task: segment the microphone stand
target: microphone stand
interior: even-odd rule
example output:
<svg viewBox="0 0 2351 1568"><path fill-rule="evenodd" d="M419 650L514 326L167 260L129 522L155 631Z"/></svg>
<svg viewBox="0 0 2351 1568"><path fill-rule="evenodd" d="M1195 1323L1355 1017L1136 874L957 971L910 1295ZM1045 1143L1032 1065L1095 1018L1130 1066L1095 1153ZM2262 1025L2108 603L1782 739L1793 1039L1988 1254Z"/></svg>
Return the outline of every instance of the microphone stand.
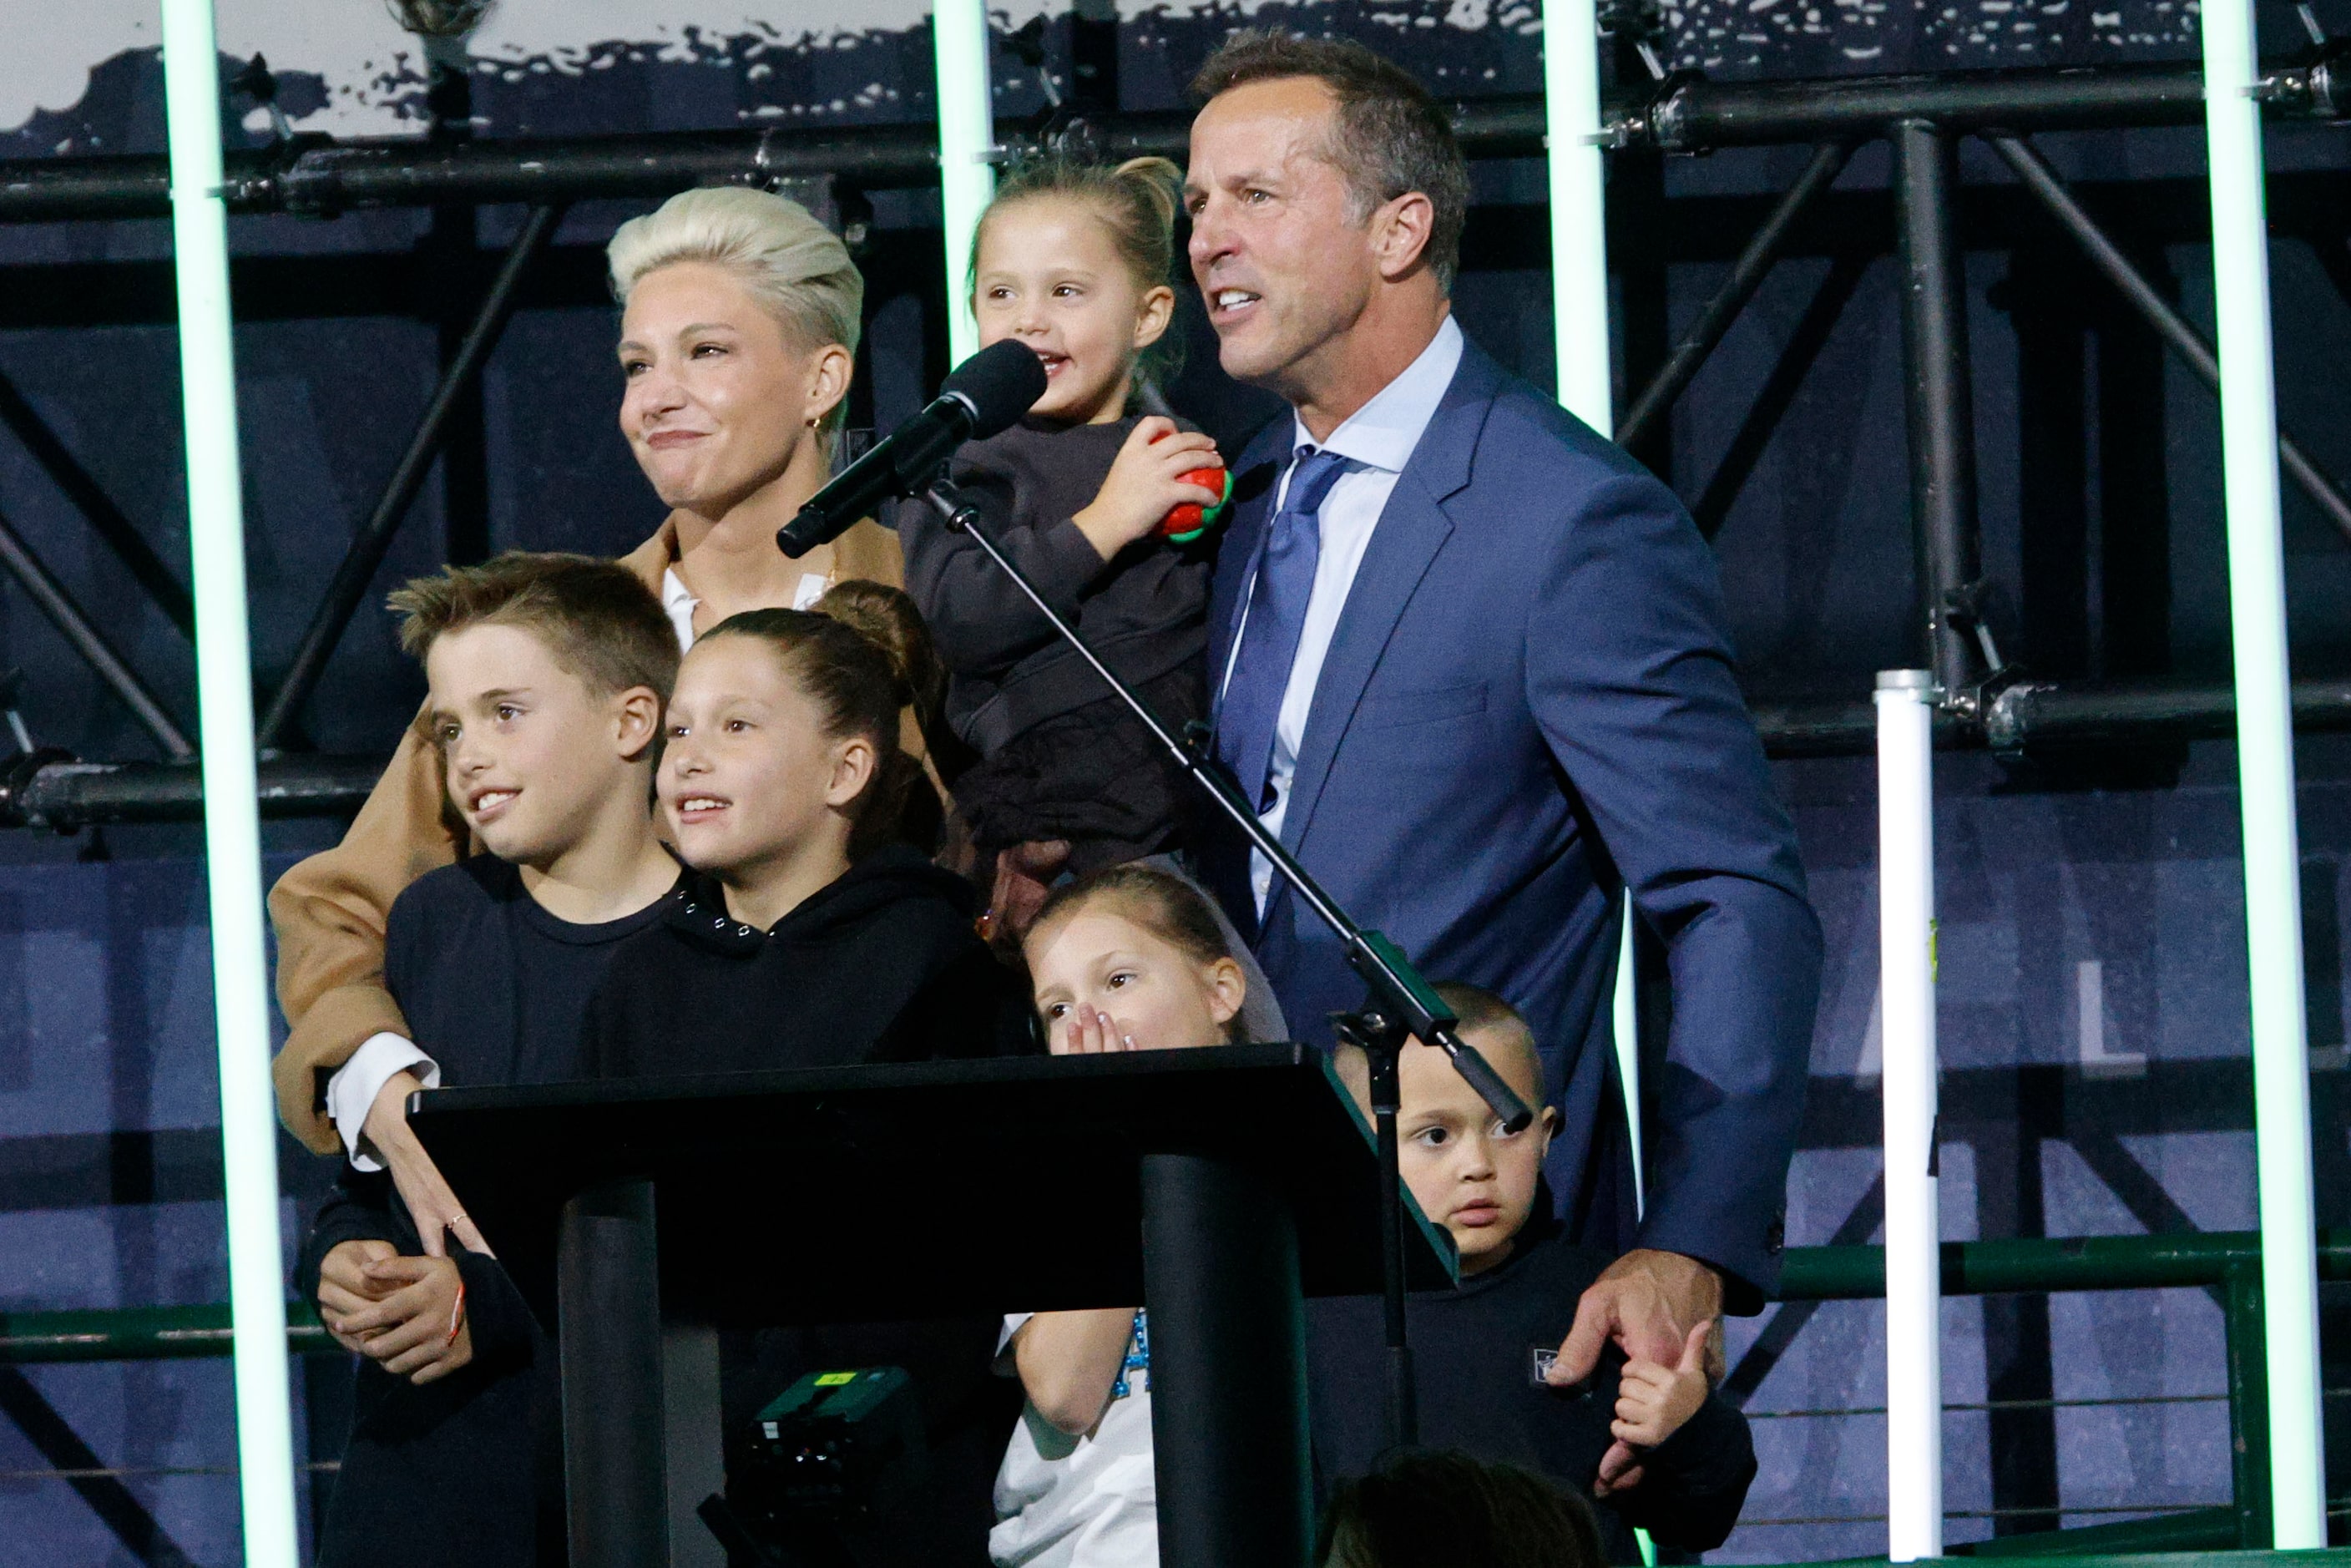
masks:
<svg viewBox="0 0 2351 1568"><path fill-rule="evenodd" d="M1197 744L1178 737L1100 657L985 530L978 515L943 472L923 491L923 498L950 528L970 538L1168 751L1315 915L1344 945L1349 964L1367 984L1367 1003L1359 1013L1336 1015L1332 1021L1341 1038L1364 1049L1370 1062L1373 1107L1382 1173L1381 1222L1389 1435L1395 1445L1417 1442L1416 1405L1405 1323L1405 1237L1409 1217L1398 1157L1399 1052L1415 1037L1439 1049L1511 1133L1530 1125L1533 1113L1475 1049L1458 1038L1458 1019L1411 966L1402 950L1381 933L1357 925L1264 826L1231 779Z"/></svg>

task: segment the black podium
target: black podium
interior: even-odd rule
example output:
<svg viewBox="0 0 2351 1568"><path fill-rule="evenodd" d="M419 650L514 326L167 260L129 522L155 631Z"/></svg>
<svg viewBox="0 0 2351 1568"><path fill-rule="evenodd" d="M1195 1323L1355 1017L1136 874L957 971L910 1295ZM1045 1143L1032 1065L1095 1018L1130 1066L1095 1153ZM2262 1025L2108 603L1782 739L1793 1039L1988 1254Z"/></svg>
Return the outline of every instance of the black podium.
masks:
<svg viewBox="0 0 2351 1568"><path fill-rule="evenodd" d="M671 1562L662 1370L664 1317L741 1327L1144 1304L1150 1313L1160 1542L1164 1568L1302 1568L1311 1546L1311 1492L1303 1382L1302 1295L1375 1293L1380 1287L1378 1167L1369 1133L1319 1051L1286 1044L1083 1057L1007 1059L508 1089L431 1090L412 1098L414 1128L527 1294L556 1304L566 1412L565 1448L573 1568L637 1568ZM916 1244L841 1260L844 1201L860 1212L914 1216ZM1412 1289L1451 1282L1451 1242L1407 1209L1407 1267Z"/></svg>

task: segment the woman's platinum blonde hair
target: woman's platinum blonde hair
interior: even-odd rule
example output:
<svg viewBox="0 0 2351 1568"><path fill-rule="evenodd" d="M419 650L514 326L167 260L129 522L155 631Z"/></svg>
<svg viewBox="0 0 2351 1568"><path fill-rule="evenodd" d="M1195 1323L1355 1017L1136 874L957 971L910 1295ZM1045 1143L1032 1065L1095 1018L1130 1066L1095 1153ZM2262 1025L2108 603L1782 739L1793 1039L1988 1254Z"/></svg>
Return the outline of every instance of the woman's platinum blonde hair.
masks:
<svg viewBox="0 0 2351 1568"><path fill-rule="evenodd" d="M678 262L707 262L727 268L774 313L794 341L809 350L837 342L854 353L861 331L863 281L843 242L802 205L778 194L747 187L711 187L681 192L653 213L623 223L607 246L613 295L624 307L634 284L654 269Z"/></svg>

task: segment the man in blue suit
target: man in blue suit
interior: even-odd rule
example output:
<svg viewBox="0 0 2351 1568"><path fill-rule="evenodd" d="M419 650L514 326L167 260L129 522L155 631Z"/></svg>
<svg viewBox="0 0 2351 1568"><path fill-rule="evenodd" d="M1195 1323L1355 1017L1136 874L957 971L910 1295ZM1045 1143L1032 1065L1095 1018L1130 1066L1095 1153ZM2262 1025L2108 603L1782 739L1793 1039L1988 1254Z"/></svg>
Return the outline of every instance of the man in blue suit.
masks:
<svg viewBox="0 0 2351 1568"><path fill-rule="evenodd" d="M1280 393L1293 408L1235 463L1239 506L1223 547L1209 616L1217 750L1281 841L1354 917L1396 939L1424 974L1496 990L1525 1016L1545 1052L1548 1092L1564 1113L1546 1172L1570 1230L1625 1254L1583 1300L1555 1377L1580 1381L1609 1338L1671 1364L1691 1328L1724 1311L1754 1312L1776 1284L1787 1170L1803 1101L1821 944L1792 835L1736 683L1711 554L1674 496L1632 459L1464 340L1448 309L1468 180L1444 112L1411 78L1355 45L1241 33L1200 72L1187 178L1191 260L1228 374ZM1210 874L1300 1034L1364 997L1337 942L1235 837L1207 855ZM1664 1065L1647 1092L1646 1213L1636 1221L1609 1016L1623 894L1669 954L1674 1010Z"/></svg>

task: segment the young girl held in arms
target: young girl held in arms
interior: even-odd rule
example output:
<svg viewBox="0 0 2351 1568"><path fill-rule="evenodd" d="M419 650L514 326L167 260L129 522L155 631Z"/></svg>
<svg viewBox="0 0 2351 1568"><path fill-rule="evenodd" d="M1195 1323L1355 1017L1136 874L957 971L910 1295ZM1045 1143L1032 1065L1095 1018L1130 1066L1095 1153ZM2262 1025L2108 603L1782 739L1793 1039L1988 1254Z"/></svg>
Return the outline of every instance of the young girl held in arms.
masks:
<svg viewBox="0 0 2351 1568"><path fill-rule="evenodd" d="M1142 1311L1109 1308L1008 1317L998 1361L1017 1373L1028 1399L996 1482L997 1523L989 1552L1001 1568L1133 1568L1157 1563L1147 1323ZM1037 1007L1056 1055L1197 1047L1229 1043L1237 1035L1247 980L1207 899L1183 880L1150 867L1108 867L1057 891L1048 899L1024 941Z"/></svg>
<svg viewBox="0 0 2351 1568"><path fill-rule="evenodd" d="M1214 507L1223 495L1184 476L1223 466L1208 436L1134 407L1174 319L1173 235L1179 177L1172 163L1151 157L1110 169L1052 161L1013 173L985 214L975 238L970 287L983 345L1015 338L1034 349L1048 369L1049 389L1018 426L958 451L950 474L1010 557L1159 716L1176 727L1203 716L1207 552L1161 538L1161 526L1178 506ZM1170 758L967 535L950 531L920 502L897 511L910 588L953 674L947 717L979 759L950 780L996 892L993 915L1017 936L1055 876L1139 859L1172 847L1186 804L1186 781Z"/></svg>

